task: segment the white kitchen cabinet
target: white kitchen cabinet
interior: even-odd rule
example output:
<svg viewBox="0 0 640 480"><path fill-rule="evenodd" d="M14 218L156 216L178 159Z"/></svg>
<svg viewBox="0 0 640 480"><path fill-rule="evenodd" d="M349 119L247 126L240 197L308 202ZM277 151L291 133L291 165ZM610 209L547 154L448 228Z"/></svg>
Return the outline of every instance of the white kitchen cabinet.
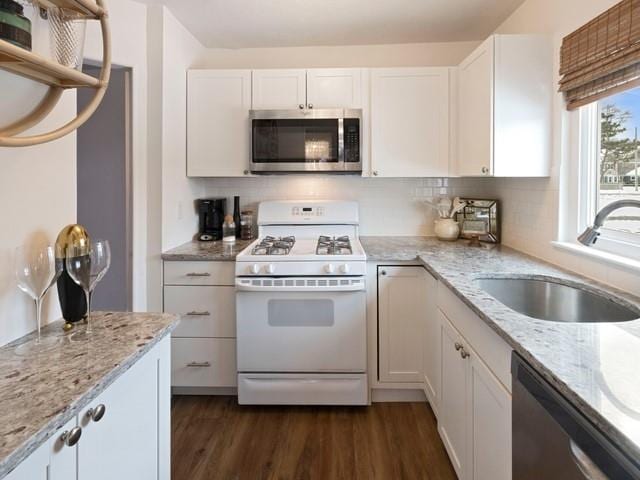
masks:
<svg viewBox="0 0 640 480"><path fill-rule="evenodd" d="M469 360L470 377L469 382L469 396L468 409L470 445L468 463L470 467L470 474L468 478L475 480L511 480L511 395L502 385L491 372L473 349L471 349Z"/></svg>
<svg viewBox="0 0 640 480"><path fill-rule="evenodd" d="M325 69L311 69L307 70L307 103L310 108L363 108L363 91L362 89L364 70L355 68L338 68L334 69L329 68Z"/></svg>
<svg viewBox="0 0 640 480"><path fill-rule="evenodd" d="M379 376L379 382L423 382L423 336L418 333L422 330L424 312L428 309L425 292L427 288L427 272L421 266L378 266L378 273Z"/></svg>
<svg viewBox="0 0 640 480"><path fill-rule="evenodd" d="M425 275L425 289L422 294L425 296L426 309L423 315L423 332L424 336L423 343L423 376L425 394L431 405L433 410L437 416L439 405L441 374L441 352L440 329L440 320L436 302L437 280L427 272Z"/></svg>
<svg viewBox="0 0 640 480"><path fill-rule="evenodd" d="M467 473L467 441L469 425L468 416L468 380L469 374L468 363L461 356L462 339L460 335L444 316L440 313L441 364L442 368L440 405L438 419L438 429L453 466L459 479L464 480L468 478Z"/></svg>
<svg viewBox="0 0 640 480"><path fill-rule="evenodd" d="M265 69L263 70L253 70L252 75L252 109L301 109L306 107L306 70L302 69Z"/></svg>
<svg viewBox="0 0 640 480"><path fill-rule="evenodd" d="M387 177L447 177L449 173L449 67L430 67L428 68L390 68L371 70L371 171L374 176Z"/></svg>
<svg viewBox="0 0 640 480"><path fill-rule="evenodd" d="M441 345L441 388L438 415L438 430L459 479L464 480L511 480L511 394L490 368L474 347L474 339L479 347L484 345L485 339L476 337L468 338L454 326L455 319L450 319L440 311Z"/></svg>
<svg viewBox="0 0 640 480"><path fill-rule="evenodd" d="M141 358L68 422L11 472L3 480L99 480L103 479L170 480L170 340L167 336ZM78 441L70 446L64 442L64 434L75 428L80 426L81 434ZM105 406L104 415L100 418L91 414L101 405Z"/></svg>
<svg viewBox="0 0 640 480"><path fill-rule="evenodd" d="M534 35L493 35L484 42L459 65L457 73L457 152L454 173L461 176L537 177L549 175L551 148L552 101L553 91L552 68L553 62L551 45L546 37Z"/></svg>
<svg viewBox="0 0 640 480"><path fill-rule="evenodd" d="M251 106L251 70L189 70L188 75L187 102L187 176L192 177L235 177L249 174L250 152L250 136L249 113Z"/></svg>
<svg viewBox="0 0 640 480"><path fill-rule="evenodd" d="M169 479L169 437L165 422L170 416L170 389L167 377L169 370L169 338L165 338L80 412L79 418L83 431L78 448L78 480L112 480L116 478L143 480ZM97 421L92 419L91 411L98 411L101 405L105 407L104 415Z"/></svg>

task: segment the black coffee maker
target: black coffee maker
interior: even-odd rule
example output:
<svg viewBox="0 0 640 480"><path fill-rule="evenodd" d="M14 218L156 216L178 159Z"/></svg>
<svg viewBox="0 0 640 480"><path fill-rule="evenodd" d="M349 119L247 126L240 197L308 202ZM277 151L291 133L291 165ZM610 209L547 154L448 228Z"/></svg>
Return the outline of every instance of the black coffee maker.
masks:
<svg viewBox="0 0 640 480"><path fill-rule="evenodd" d="M199 230L198 239L201 241L213 241L222 239L222 227L226 210L226 198L211 198L197 200L199 216Z"/></svg>

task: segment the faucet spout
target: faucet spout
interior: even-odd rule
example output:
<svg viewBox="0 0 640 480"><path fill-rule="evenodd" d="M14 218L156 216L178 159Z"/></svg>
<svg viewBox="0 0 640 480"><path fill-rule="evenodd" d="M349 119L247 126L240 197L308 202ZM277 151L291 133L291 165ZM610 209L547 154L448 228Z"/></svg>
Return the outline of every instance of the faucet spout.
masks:
<svg viewBox="0 0 640 480"><path fill-rule="evenodd" d="M640 200L625 199L623 200L619 200L611 203L602 208L596 215L593 226L587 227L583 233L578 236L577 240L585 246L590 246L595 244L600 233L599 231L607 217L614 211L622 208L631 207L640 208Z"/></svg>

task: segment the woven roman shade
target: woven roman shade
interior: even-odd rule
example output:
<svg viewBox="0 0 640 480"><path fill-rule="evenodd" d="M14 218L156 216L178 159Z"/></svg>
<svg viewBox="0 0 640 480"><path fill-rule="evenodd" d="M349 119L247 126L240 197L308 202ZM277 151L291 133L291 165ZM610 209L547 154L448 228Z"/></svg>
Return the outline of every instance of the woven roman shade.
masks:
<svg viewBox="0 0 640 480"><path fill-rule="evenodd" d="M617 92L640 85L640 0L624 0L605 12L563 39L560 55L560 91L564 93L568 109L572 110Z"/></svg>

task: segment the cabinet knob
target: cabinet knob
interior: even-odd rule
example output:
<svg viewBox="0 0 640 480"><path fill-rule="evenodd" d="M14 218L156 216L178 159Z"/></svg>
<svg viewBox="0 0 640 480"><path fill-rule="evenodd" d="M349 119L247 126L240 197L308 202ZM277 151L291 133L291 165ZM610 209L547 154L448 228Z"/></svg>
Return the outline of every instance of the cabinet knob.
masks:
<svg viewBox="0 0 640 480"><path fill-rule="evenodd" d="M91 408L87 411L86 416L95 422L99 422L104 416L106 411L106 408L104 404L100 404L94 408Z"/></svg>
<svg viewBox="0 0 640 480"><path fill-rule="evenodd" d="M303 110L304 108L304 104L299 104L299 109Z"/></svg>
<svg viewBox="0 0 640 480"><path fill-rule="evenodd" d="M249 173L249 170L244 170L243 173L245 175L249 175L250 171Z"/></svg>
<svg viewBox="0 0 640 480"><path fill-rule="evenodd" d="M372 171L373 176L378 176L379 172L377 170L373 170L375 171Z"/></svg>
<svg viewBox="0 0 640 480"><path fill-rule="evenodd" d="M457 342L455 342L454 346L456 350L456 351L460 351L463 347L463 345L461 343Z"/></svg>
<svg viewBox="0 0 640 480"><path fill-rule="evenodd" d="M65 431L60 435L60 440L63 444L67 446L72 447L76 445L80 439L82 434L82 427L77 426L69 430Z"/></svg>
<svg viewBox="0 0 640 480"><path fill-rule="evenodd" d="M311 109L313 109L313 104L308 104L308 108Z"/></svg>
<svg viewBox="0 0 640 480"><path fill-rule="evenodd" d="M462 359L465 359L469 357L470 355L463 347L460 351L460 356L461 354Z"/></svg>
<svg viewBox="0 0 640 480"><path fill-rule="evenodd" d="M386 270L381 270L380 273L382 276L386 276L387 274Z"/></svg>
<svg viewBox="0 0 640 480"><path fill-rule="evenodd" d="M489 174L489 168L485 166L486 167L482 167L481 172L482 170L482 173L486 175Z"/></svg>

